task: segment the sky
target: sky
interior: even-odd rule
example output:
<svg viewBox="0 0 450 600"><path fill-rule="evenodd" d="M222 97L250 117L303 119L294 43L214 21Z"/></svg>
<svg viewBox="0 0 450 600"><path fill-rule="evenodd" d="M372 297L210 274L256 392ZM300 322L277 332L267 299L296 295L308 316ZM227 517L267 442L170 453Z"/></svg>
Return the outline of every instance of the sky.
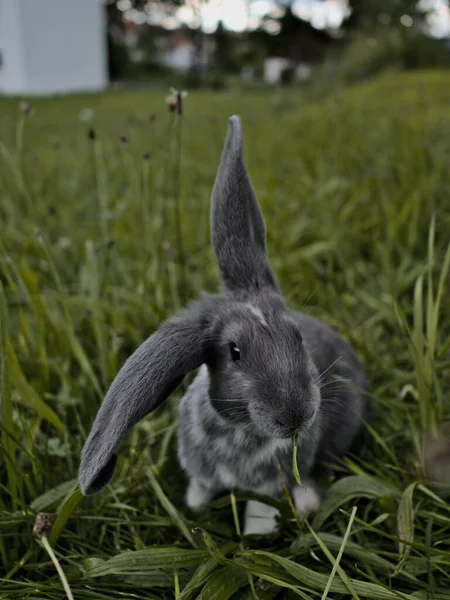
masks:
<svg viewBox="0 0 450 600"><path fill-rule="evenodd" d="M233 30L241 31L258 27L262 16L271 15L276 17L279 5L272 0L209 0L205 3L198 0L186 0L184 6L179 9L174 17L167 16L161 8L161 2L149 2L149 9L147 15L130 10L131 4L130 0L119 0L118 4L121 9L125 11L131 20L140 20L162 25L168 28L175 28L180 21L192 26L198 26L201 20L204 31L209 32L214 32L220 19L226 28ZM349 12L347 0L295 0L292 4L293 11L300 17L311 22L313 26L319 29L328 28L338 28ZM426 6L431 5L434 9L429 18L429 24L432 34L438 37L450 36L450 13L446 0L420 0L420 4ZM267 24L268 30L272 33L277 33L277 24L275 20ZM406 16L400 22L405 26L410 26L413 21ZM200 15L197 7L201 6Z"/></svg>

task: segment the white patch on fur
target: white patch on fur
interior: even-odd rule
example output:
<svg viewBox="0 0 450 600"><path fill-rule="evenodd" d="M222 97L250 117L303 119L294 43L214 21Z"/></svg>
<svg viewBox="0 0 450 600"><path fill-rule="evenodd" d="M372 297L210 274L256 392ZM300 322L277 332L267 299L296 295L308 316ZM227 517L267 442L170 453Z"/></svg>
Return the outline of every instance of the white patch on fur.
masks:
<svg viewBox="0 0 450 600"><path fill-rule="evenodd" d="M266 321L262 312L259 308L249 303L246 303L246 307L253 313L264 326L268 327L267 321Z"/></svg>
<svg viewBox="0 0 450 600"><path fill-rule="evenodd" d="M245 516L244 535L268 535L276 532L278 528L276 518L279 513L278 509L260 502L251 500L247 502Z"/></svg>
<svg viewBox="0 0 450 600"><path fill-rule="evenodd" d="M194 413L193 418L190 424L191 433L191 437L199 443L205 438L205 433L200 420L198 413L198 409L197 405L194 405Z"/></svg>
<svg viewBox="0 0 450 600"><path fill-rule="evenodd" d="M257 461L263 463L271 462L274 458L278 450L287 449L293 444L290 438L284 439L270 438L266 444L255 453Z"/></svg>
<svg viewBox="0 0 450 600"><path fill-rule="evenodd" d="M202 392L204 386L208 379L209 374L206 365L201 365L198 375L191 384L182 400L183 403L189 402L193 406L192 419L190 422L191 437L199 442L205 438L205 432L202 425L202 420L199 413L199 402L195 401Z"/></svg>
<svg viewBox="0 0 450 600"><path fill-rule="evenodd" d="M236 478L232 471L223 463L219 463L216 467L216 475L222 485L226 488L231 488L235 487L237 483Z"/></svg>
<svg viewBox="0 0 450 600"><path fill-rule="evenodd" d="M202 364L199 369L197 377L207 381L209 380L209 374L208 369L206 364Z"/></svg>
<svg viewBox="0 0 450 600"><path fill-rule="evenodd" d="M198 441L199 441L205 438L205 433L200 420L196 413L195 417L190 425L191 426L192 438Z"/></svg>
<svg viewBox="0 0 450 600"><path fill-rule="evenodd" d="M220 436L214 440L214 444L218 450L220 450L223 454L227 454L228 451L230 447L229 439L225 436Z"/></svg>
<svg viewBox="0 0 450 600"><path fill-rule="evenodd" d="M320 497L313 482L309 481L304 481L303 483L305 487L296 486L293 490L294 501L297 513L302 518L307 517L310 513L315 512L320 508Z"/></svg>
<svg viewBox="0 0 450 600"><path fill-rule="evenodd" d="M234 444L238 446L241 446L244 442L246 438L249 435L248 430L249 429L245 430L245 424L242 428L236 429L233 435L234 439Z"/></svg>
<svg viewBox="0 0 450 600"><path fill-rule="evenodd" d="M189 508L195 511L201 509L204 505L208 503L211 498L211 494L209 489L203 485L198 479L192 478L189 483L186 495L186 503Z"/></svg>

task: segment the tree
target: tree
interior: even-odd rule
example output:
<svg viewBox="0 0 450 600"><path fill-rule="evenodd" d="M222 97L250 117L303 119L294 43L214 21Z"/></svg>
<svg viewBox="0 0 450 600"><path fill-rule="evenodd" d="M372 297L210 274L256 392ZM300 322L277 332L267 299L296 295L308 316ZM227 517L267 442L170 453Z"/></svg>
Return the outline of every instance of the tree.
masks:
<svg viewBox="0 0 450 600"><path fill-rule="evenodd" d="M202 26L202 9L207 0L189 0L189 2L184 1L192 9L194 16L198 23L198 26L192 30L193 51L190 69L188 75L188 85L191 87L200 87L203 74L203 64L204 46L205 38Z"/></svg>
<svg viewBox="0 0 450 600"><path fill-rule="evenodd" d="M427 18L436 10L436 3L432 1L422 0L350 0L349 3L352 12L345 22L344 27L345 31L364 30L371 30L381 27L409 28L427 30Z"/></svg>
<svg viewBox="0 0 450 600"><path fill-rule="evenodd" d="M432 0L347 0L348 5L351 10L350 14L345 20L343 24L343 29L347 32L352 32L358 30L372 30L380 27L387 26L401 28L422 28L426 29L427 18L436 10L436 2ZM293 0L275 0L281 7L292 6ZM449 0L446 0L444 4L449 5Z"/></svg>
<svg viewBox="0 0 450 600"><path fill-rule="evenodd" d="M278 21L280 29L277 35L266 34L267 42L267 48L270 55L290 58L295 61L302 61L311 62L320 61L323 57L325 50L332 39L327 32L316 29L307 21L295 15L289 5L285 9L284 14L276 19Z"/></svg>

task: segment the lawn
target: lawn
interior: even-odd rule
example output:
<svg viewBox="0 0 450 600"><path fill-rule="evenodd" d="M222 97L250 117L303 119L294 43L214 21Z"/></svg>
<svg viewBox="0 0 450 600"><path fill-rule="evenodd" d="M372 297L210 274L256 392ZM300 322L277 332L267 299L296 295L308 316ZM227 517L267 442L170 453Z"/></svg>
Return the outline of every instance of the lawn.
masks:
<svg viewBox="0 0 450 600"><path fill-rule="evenodd" d="M163 93L120 91L99 95L33 101L33 110L20 112L17 100L0 99L0 284L0 599L65 599L62 579L42 544L50 545L75 599L281 599L289 598L450 599L450 510L448 490L429 481L422 448L450 414L450 310L448 281L450 208L450 71L387 75L312 103L301 91L189 94L182 117L168 113ZM215 500L205 513L195 518L182 503L186 480L177 463L175 431L181 388L162 408L139 424L121 447L119 465L112 483L97 496L83 500L76 483L80 452L100 402L123 360L170 314L202 291L216 291L218 275L209 239L209 198L230 114L243 117L247 164L266 218L271 261L290 306L326 320L352 342L369 370L377 410L367 445L360 458L340 463L318 514L307 522L296 521L287 500L281 506L281 531L278 537L239 539L236 515L241 515L245 497L238 493ZM46 513L53 526L46 542L32 536L37 513Z"/></svg>

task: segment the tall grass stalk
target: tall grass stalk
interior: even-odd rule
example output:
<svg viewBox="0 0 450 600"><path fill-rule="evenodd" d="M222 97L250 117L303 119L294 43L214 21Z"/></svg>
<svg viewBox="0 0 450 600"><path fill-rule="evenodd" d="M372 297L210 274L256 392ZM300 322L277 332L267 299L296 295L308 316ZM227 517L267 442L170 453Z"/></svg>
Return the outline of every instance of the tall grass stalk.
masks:
<svg viewBox="0 0 450 600"><path fill-rule="evenodd" d="M8 323L6 299L3 286L0 282L0 400L2 429L1 436L4 456L6 457L6 468L7 478L6 483L12 511L16 511L18 507L17 482L17 476L15 462L16 445L12 436L14 431L12 397L8 352L8 336L7 323Z"/></svg>
<svg viewBox="0 0 450 600"><path fill-rule="evenodd" d="M104 156L103 145L102 141L96 138L92 140L93 163L96 188L96 201L97 211L98 233L98 240L99 246L103 249L106 245L108 238L108 218L107 214L108 208L108 199L107 176Z"/></svg>
<svg viewBox="0 0 450 600"><path fill-rule="evenodd" d="M66 596L68 600L75 600L73 595L66 577L64 572L59 561L56 556L52 548L46 535L43 535L40 541L44 549L45 549L49 556L57 571L64 589Z"/></svg>
<svg viewBox="0 0 450 600"><path fill-rule="evenodd" d="M183 125L183 112L177 116L177 131L176 150L174 175L175 197L175 218L176 238L177 260L179 267L179 296L183 302L185 298L186 292L186 259L183 242L182 219L182 204L181 200L182 196L181 185L182 161Z"/></svg>
<svg viewBox="0 0 450 600"><path fill-rule="evenodd" d="M439 355L438 338L442 316L442 300L445 286L450 266L450 242L447 247L441 264L436 264L435 253L435 219L434 214L429 228L428 243L427 270L426 278L420 274L415 283L413 301L413 323L411 329L406 323L405 316L399 312L400 319L403 325L409 333L410 341L410 349L414 364L419 414L419 428L422 433L431 433L436 434L439 424L443 421L445 408L440 380L436 368L436 361ZM433 274L438 269L439 276L437 286L435 286Z"/></svg>
<svg viewBox="0 0 450 600"><path fill-rule="evenodd" d="M24 138L24 133L26 117L25 115L21 113L18 118L17 122L16 137L16 151L19 162L21 162L22 158Z"/></svg>

